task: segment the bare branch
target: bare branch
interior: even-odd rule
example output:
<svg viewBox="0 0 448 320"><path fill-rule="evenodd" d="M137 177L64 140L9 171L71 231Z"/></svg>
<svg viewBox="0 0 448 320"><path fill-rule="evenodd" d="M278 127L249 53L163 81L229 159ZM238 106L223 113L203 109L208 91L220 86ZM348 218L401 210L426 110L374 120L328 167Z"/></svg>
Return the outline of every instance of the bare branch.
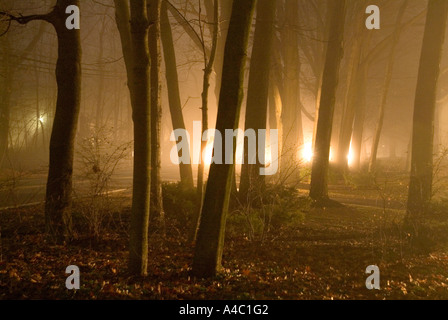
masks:
<svg viewBox="0 0 448 320"><path fill-rule="evenodd" d="M26 24L32 21L41 20L45 21L50 22L50 14L28 15L30 16L15 16L6 12L4 12L0 11L0 15L6 16L8 17L10 21L15 21L19 23L20 24Z"/></svg>

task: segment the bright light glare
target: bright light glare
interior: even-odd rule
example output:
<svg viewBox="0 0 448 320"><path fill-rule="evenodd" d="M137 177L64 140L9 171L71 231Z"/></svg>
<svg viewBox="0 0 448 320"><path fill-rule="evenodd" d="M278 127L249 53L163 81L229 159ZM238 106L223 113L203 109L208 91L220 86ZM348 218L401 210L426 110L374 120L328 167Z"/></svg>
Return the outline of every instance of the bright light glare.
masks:
<svg viewBox="0 0 448 320"><path fill-rule="evenodd" d="M313 157L312 142L307 142L309 143L305 143L302 150L302 157L305 162L309 163L311 162Z"/></svg>
<svg viewBox="0 0 448 320"><path fill-rule="evenodd" d="M40 116L38 120L39 122L44 123L44 117L42 116Z"/></svg>
<svg viewBox="0 0 448 320"><path fill-rule="evenodd" d="M214 141L211 139L208 141L203 154L204 162L206 166L210 166L212 161L213 151L213 149Z"/></svg>
<svg viewBox="0 0 448 320"><path fill-rule="evenodd" d="M352 166L352 165L354 161L354 157L351 147L348 156L347 154L348 165L351 166Z"/></svg>
<svg viewBox="0 0 448 320"><path fill-rule="evenodd" d="M271 150L270 146L269 146L265 148L265 166L270 166L271 162Z"/></svg>

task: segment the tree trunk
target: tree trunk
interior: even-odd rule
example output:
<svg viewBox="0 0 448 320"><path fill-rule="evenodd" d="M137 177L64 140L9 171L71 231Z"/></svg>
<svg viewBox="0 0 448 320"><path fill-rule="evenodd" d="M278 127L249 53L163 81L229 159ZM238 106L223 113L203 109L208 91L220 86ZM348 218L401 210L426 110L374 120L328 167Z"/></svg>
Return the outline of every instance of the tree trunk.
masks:
<svg viewBox="0 0 448 320"><path fill-rule="evenodd" d="M0 95L0 169L3 163L6 158L8 150L8 140L10 117L10 103L11 97L13 76L12 72L6 72L5 76L2 80L3 84L1 87ZM3 69L8 70L9 69Z"/></svg>
<svg viewBox="0 0 448 320"><path fill-rule="evenodd" d="M389 57L389 61L388 66L386 72L386 76L384 84L382 98L380 106L378 121L372 143L371 150L371 154L369 164L369 172L371 173L375 172L376 168L377 153L379 144L384 121L385 109L387 104L387 100L394 70L396 55L396 49L400 39L401 31L400 26L405 12L408 4L408 0L405 0L397 16L396 24L396 28L394 32L394 39L392 43L391 51Z"/></svg>
<svg viewBox="0 0 448 320"><path fill-rule="evenodd" d="M335 159L336 164L344 171L348 171L348 156L350 149L350 145L353 127L353 123L355 115L356 105L354 101L356 99L356 95L359 88L358 85L359 69L362 64L361 62L362 54L366 41L366 37L362 30L358 30L354 35L353 43L351 49L351 55L348 73L347 86L344 99L344 109L341 121L340 129L338 137L338 146L336 150Z"/></svg>
<svg viewBox="0 0 448 320"><path fill-rule="evenodd" d="M412 152L410 182L407 206L406 223L414 228L418 228L420 218L424 214L431 199L432 193L433 171L433 148L434 126L434 117L436 104L437 86L439 76L448 12L448 1L444 0L429 0L426 24L423 41L423 47L421 55L414 109L413 124Z"/></svg>
<svg viewBox="0 0 448 320"><path fill-rule="evenodd" d="M361 156L363 137L365 120L366 110L366 95L367 83L368 65L364 65L358 72L358 83L359 87L356 94L356 100L354 101L356 106L353 128L352 139L351 145L352 145L351 155L352 159L352 168L355 170L359 170L361 166Z"/></svg>
<svg viewBox="0 0 448 320"><path fill-rule="evenodd" d="M131 44L133 55L133 67L130 91L132 104L134 128L134 163L132 208L130 228L130 246L129 271L134 274L146 275L147 271L148 239L148 227L150 204L151 168L151 108L150 103L151 99L150 94L150 60L148 44L148 29L149 25L147 11L146 0L134 0L130 2L131 24Z"/></svg>
<svg viewBox="0 0 448 320"><path fill-rule="evenodd" d="M179 89L179 85L175 52L172 33L167 11L167 4L162 0L161 17L161 38L163 49L166 71L166 77L168 93L169 105L172 120L173 130L181 129L185 130L185 125L183 115ZM189 164L181 163L179 165L181 183L184 188L194 188L193 176L191 162ZM188 152L189 149L184 148L181 152Z"/></svg>
<svg viewBox="0 0 448 320"><path fill-rule="evenodd" d="M276 3L273 1L258 1L255 32L250 67L249 79L245 119L245 130L252 129L257 133L262 129L266 129L268 105L269 87L269 79L271 60L271 48L273 40L274 24L276 9ZM244 161L241 171L241 178L239 194L240 201L247 201L248 193L253 190L255 193L262 192L265 186L265 176L259 174L259 169L265 165L259 162L259 154L261 153L264 159L265 149L261 150L259 148L260 144L257 142L256 155L249 155L256 158L256 164L249 164L248 145L244 142Z"/></svg>
<svg viewBox="0 0 448 320"><path fill-rule="evenodd" d="M343 42L345 19L345 0L333 1L329 3L329 8L331 15L331 29L327 49L322 86L317 127L310 188L310 197L317 202L328 200L328 176L329 158L332 128L340 65L343 57Z"/></svg>
<svg viewBox="0 0 448 320"><path fill-rule="evenodd" d="M219 21L218 22L219 14L218 0L214 0L211 5L214 8L207 11L213 10L212 20L209 19L209 26L212 26L212 47L210 51L210 57L207 57L207 53L203 36L204 30L201 30L204 62L203 85L203 89L201 97L202 99L202 119L201 138L208 129L208 108L210 80L210 77L212 73L217 50L218 33ZM198 206L193 217L193 226L190 237L191 242L195 240L199 221L200 219L200 212L202 208L204 185L204 173L205 161L204 154L206 147L208 141L201 140L201 146L199 158L200 158L200 162L198 166L197 191ZM203 28L202 25L199 27Z"/></svg>
<svg viewBox="0 0 448 320"><path fill-rule="evenodd" d="M47 14L43 14L17 17L9 15L11 19L21 24L26 24L31 21L41 20L51 23L55 29L58 41L58 58L56 66L57 98L56 109L50 143L50 150L49 169L46 188L45 209L45 218L47 231L52 240L60 243L71 238L72 230L71 204L74 148L80 106L81 90L81 46L80 33L78 29L69 30L66 26L66 8L71 5L80 6L80 0L58 0L52 11ZM43 31L42 25L39 33L27 47L22 56L18 56L18 64L22 61L27 53L35 46Z"/></svg>
<svg viewBox="0 0 448 320"><path fill-rule="evenodd" d="M229 23L233 4L234 0L220 0L220 18L219 35L217 45L217 50L214 68L216 74L215 77L215 95L218 101L220 94L222 79L223 66L224 54L224 50L228 33L229 27Z"/></svg>
<svg viewBox="0 0 448 320"><path fill-rule="evenodd" d="M222 253L224 241L225 225L235 164L218 164L212 163L204 199L193 263L193 273L197 276L203 277L214 276L221 266ZM222 84L219 103L216 129L223 133L227 129L235 130L238 126L242 98L244 75L244 70L246 59L249 34L256 1L252 0L237 0L233 6L229 29L229 41L226 42L224 58ZM225 151L225 139L222 146L222 151ZM233 155L237 147L233 145Z"/></svg>
<svg viewBox="0 0 448 320"><path fill-rule="evenodd" d="M107 18L105 15L102 20L100 33L99 36L98 67L98 88L96 92L97 94L97 106L96 111L95 124L97 132L102 128L103 122L104 110L103 112L104 104L105 81L104 64L103 60L104 58L104 38L106 34ZM98 140L98 135L95 135L95 139ZM98 143L98 141L95 142Z"/></svg>
<svg viewBox="0 0 448 320"><path fill-rule="evenodd" d="M294 171L295 167L298 163L298 153L299 147L303 145L303 139L302 116L300 106L300 89L299 85L300 67L298 37L299 36L295 27L299 28L298 24L299 18L298 0L287 0L285 3L285 22L286 26L281 34L282 39L284 63L284 101L282 111L283 137L281 156L281 167L280 171L285 174Z"/></svg>
<svg viewBox="0 0 448 320"><path fill-rule="evenodd" d="M151 26L149 30L149 45L151 61L151 163L152 167L151 176L151 212L150 216L152 221L159 220L160 227L164 230L164 215L162 193L161 164L161 124L162 116L161 93L162 88L161 83L161 72L160 68L161 64L160 24L161 4L162 0L148 0L148 13Z"/></svg>
<svg viewBox="0 0 448 320"><path fill-rule="evenodd" d="M80 107L81 89L81 50L80 31L75 29L69 31L66 27L66 8L70 5L80 6L80 0L58 0L52 14L52 23L56 30L58 41L58 58L56 68L56 78L58 90L57 96L56 109L50 143L50 151L49 170L46 190L45 213L47 231L54 240L61 242L71 237L72 229L71 204L74 146Z"/></svg>

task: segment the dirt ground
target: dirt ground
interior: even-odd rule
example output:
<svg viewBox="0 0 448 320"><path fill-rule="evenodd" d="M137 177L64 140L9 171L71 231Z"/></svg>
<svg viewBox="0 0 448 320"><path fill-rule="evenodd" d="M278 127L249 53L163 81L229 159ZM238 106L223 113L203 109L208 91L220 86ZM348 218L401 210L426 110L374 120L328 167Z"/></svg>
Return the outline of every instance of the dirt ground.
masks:
<svg viewBox="0 0 448 320"><path fill-rule="evenodd" d="M11 209L0 212L1 239L0 248L0 299L448 299L448 250L440 242L420 250L409 246L409 240L399 227L404 211L352 205L330 209L306 209L283 225L272 225L262 238L242 227L241 213L235 212L229 215L223 262L223 272L213 279L195 279L189 275L195 246L187 241L187 224L176 215L166 212L166 237L158 230L151 231L148 274L147 278L137 278L129 276L126 271L128 239L127 224L129 216L129 199L120 199L120 206L116 206L100 240L84 235L82 225L78 226L78 235L72 243L62 246L54 245L47 241L44 232L43 206L38 206L21 209ZM70 265L78 265L81 273L81 289L70 291L65 288L65 268ZM367 278L366 269L368 265L378 265L380 272L380 290L367 290L365 283Z"/></svg>

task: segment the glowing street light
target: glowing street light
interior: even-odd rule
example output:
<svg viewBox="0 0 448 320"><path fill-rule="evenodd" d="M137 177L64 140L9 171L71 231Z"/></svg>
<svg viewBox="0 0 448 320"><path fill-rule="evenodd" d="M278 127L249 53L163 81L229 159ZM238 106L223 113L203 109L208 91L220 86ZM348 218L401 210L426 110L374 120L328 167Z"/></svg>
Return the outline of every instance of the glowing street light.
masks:
<svg viewBox="0 0 448 320"><path fill-rule="evenodd" d="M307 142L309 143L305 143L302 150L302 158L305 162L309 163L311 162L313 157L312 142Z"/></svg>

